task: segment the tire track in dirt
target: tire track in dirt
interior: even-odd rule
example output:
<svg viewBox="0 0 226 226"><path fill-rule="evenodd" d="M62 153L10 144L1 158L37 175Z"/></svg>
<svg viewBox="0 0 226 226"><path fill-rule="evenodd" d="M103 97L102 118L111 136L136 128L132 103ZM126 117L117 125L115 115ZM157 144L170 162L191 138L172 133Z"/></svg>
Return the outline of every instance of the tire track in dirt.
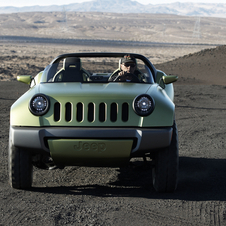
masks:
<svg viewBox="0 0 226 226"><path fill-rule="evenodd" d="M178 208L175 207L175 211L168 211L172 213L166 215L167 209L158 211L144 205L140 206L134 205L124 205L127 207L124 207L128 213L128 210L135 215L143 216L144 217L152 222L155 222L155 225L162 225L162 222L168 222L169 225L187 225L185 226L194 225L201 225L205 226L210 225L221 226L226 224L224 217L225 205L224 203L207 201L202 202L192 201L181 201L181 203L177 203Z"/></svg>
<svg viewBox="0 0 226 226"><path fill-rule="evenodd" d="M192 201L185 201L187 202L182 202L181 208L181 212L183 217L188 220L191 219L193 220L193 225L210 225L221 226L226 224L224 217L225 205L224 203L220 202L202 201L204 202Z"/></svg>
<svg viewBox="0 0 226 226"><path fill-rule="evenodd" d="M31 211L32 209L28 203L27 202L20 199L16 199L16 201L13 196L11 200L9 200L8 198L7 203L8 204L4 203L4 215L1 220L2 224L5 225L9 226L20 225L20 223L25 221L26 223L26 218L32 218L33 212Z"/></svg>
<svg viewBox="0 0 226 226"><path fill-rule="evenodd" d="M131 211L131 213L139 215L140 217L144 217L152 222L152 224L155 223L155 225L165 225L166 221L168 225L184 225L188 226L190 225L194 225L198 222L194 222L192 218L182 216L177 213L178 214L166 214L167 210L163 211L165 212L163 213L160 208L160 211L156 211L155 209L151 209L151 207L148 207L144 205L140 206L139 206L129 205L131 206L127 206L127 210ZM199 222L199 225L205 225L205 223L201 222Z"/></svg>

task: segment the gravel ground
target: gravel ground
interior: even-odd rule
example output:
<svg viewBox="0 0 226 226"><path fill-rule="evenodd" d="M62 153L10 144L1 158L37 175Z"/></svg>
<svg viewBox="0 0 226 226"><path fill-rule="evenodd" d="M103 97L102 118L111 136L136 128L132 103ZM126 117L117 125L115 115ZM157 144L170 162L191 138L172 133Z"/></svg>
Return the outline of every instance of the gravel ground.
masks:
<svg viewBox="0 0 226 226"><path fill-rule="evenodd" d="M175 86L176 118L179 130L180 162L179 184L175 194L159 194L155 192L152 186L151 170L149 166L143 166L138 158L136 166L130 166L122 168L103 168L69 167L62 170L48 171L35 169L34 176L34 188L28 191L15 190L9 187L7 173L7 157L9 114L10 105L26 90L28 86L15 82L0 82L1 105L0 118L1 125L0 136L1 151L0 162L0 198L1 202L0 207L1 218L0 225L79 225L181 225L226 225L226 200L225 196L226 184L225 180L226 174L225 131L225 103L225 86L195 85Z"/></svg>
<svg viewBox="0 0 226 226"><path fill-rule="evenodd" d="M121 168L104 168L68 167L63 170L50 171L35 169L32 189L26 191L13 189L8 185L7 166L7 158L9 119L10 106L16 99L28 89L27 85L13 81L0 81L0 143L1 147L0 162L0 226L29 225L81 225L85 226L114 225L152 225L156 226L165 225L226 225L226 199L225 195L226 187L226 163L225 140L226 125L225 120L226 103L225 94L226 88L225 77L221 76L221 85L205 81L205 76L211 77L211 70L203 66L198 79L192 79L183 70L186 60L190 59L189 64L197 62L201 55L197 54L159 65L158 69L168 68L167 73L179 73L173 69L180 66L182 80L175 85L176 120L179 132L180 163L179 182L176 192L171 194L157 194L152 186L151 169L149 164L143 165L140 159L136 160L135 165ZM31 56L26 59L30 64L39 67L43 67L35 57ZM19 57L14 58L18 72L24 67L19 63ZM202 58L210 56L213 51L204 51ZM6 76L11 70L15 71L13 66L5 71ZM219 62L216 53L215 61ZM14 65L9 58L8 62ZM215 62L211 61L214 67ZM218 47L215 51L219 51Z"/></svg>

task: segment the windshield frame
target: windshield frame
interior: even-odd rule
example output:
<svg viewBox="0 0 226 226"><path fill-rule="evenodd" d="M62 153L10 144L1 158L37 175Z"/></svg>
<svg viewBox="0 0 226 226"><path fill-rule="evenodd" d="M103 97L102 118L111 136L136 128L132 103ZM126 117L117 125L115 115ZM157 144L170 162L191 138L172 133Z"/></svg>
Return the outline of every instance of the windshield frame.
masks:
<svg viewBox="0 0 226 226"><path fill-rule="evenodd" d="M130 55L130 56L140 60L144 62L146 69L149 70L150 78L148 83L152 84L155 83L155 79L156 77L157 71L151 62L144 56L140 54L130 53L116 53L108 52L110 53L102 52L98 53L96 52L93 52L89 53L73 53L63 54L58 56L54 59L52 61L45 69L41 80L41 83L45 83L48 82L48 77L47 77L51 70L55 70L55 68L59 63L62 60L69 57L89 58L93 58L97 57L102 58L106 57L109 58L122 58L126 55Z"/></svg>

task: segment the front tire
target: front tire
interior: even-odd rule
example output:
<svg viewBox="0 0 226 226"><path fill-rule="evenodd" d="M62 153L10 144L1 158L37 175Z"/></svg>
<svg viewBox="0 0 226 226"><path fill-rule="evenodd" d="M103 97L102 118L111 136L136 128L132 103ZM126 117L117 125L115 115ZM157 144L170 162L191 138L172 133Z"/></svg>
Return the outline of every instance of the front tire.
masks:
<svg viewBox="0 0 226 226"><path fill-rule="evenodd" d="M173 127L173 131L172 140L170 146L157 152L156 153L154 159L154 166L152 170L153 184L154 187L157 192L173 192L176 190L178 181L179 158L178 141L178 135L176 123L174 123Z"/></svg>
<svg viewBox="0 0 226 226"><path fill-rule="evenodd" d="M21 189L27 189L31 187L32 183L33 169L31 155L30 153L20 148L15 147L12 143L11 138L9 141L8 160L8 162L9 182L12 188Z"/></svg>

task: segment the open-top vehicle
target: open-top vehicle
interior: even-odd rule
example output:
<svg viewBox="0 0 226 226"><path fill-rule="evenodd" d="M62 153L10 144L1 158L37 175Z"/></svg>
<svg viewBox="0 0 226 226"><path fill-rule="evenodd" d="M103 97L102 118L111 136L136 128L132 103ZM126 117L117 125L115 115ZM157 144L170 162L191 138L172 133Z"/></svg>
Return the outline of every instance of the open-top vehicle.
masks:
<svg viewBox="0 0 226 226"><path fill-rule="evenodd" d="M174 91L172 83L177 80L177 76L167 76L164 72L157 70L147 58L138 54L116 53L73 53L58 56L42 71L34 77L26 75L17 77L18 81L30 84L30 89L24 94L12 105L10 113L9 148L9 178L12 188L24 189L32 187L32 180L33 166L43 169L63 168L67 166L93 166L116 167L123 166L129 163L130 159L137 157L150 158L153 163L152 175L154 188L159 192L173 192L177 186L179 157L178 156L178 137L175 119ZM134 67L134 73L125 73L121 76L123 61L125 67ZM134 64L128 66L125 62L133 60Z"/></svg>

